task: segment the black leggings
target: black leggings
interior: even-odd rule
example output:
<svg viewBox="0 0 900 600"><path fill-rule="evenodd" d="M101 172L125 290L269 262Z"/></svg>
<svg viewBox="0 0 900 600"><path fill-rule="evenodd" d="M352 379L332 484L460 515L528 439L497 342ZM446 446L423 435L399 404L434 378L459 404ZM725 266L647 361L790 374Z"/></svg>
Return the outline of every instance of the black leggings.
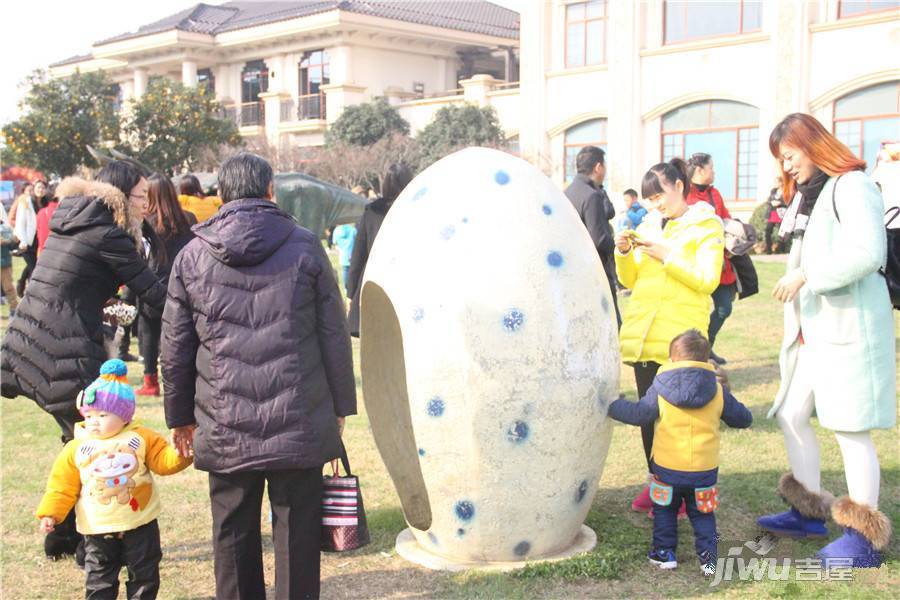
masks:
<svg viewBox="0 0 900 600"><path fill-rule="evenodd" d="M17 283L17 292L20 297L24 297L25 289L37 262L37 250L35 246L29 246L21 255L25 262L25 266Z"/></svg>
<svg viewBox="0 0 900 600"><path fill-rule="evenodd" d="M650 387L661 365L655 362L640 362L633 365L638 395L638 399L642 398ZM648 467L649 470L654 434L654 423L641 425L641 435Z"/></svg>
<svg viewBox="0 0 900 600"><path fill-rule="evenodd" d="M141 315L139 319L139 325L138 332L140 353L143 359L144 369L144 375L156 375L158 368L158 361L160 345L161 331L161 319L152 319Z"/></svg>

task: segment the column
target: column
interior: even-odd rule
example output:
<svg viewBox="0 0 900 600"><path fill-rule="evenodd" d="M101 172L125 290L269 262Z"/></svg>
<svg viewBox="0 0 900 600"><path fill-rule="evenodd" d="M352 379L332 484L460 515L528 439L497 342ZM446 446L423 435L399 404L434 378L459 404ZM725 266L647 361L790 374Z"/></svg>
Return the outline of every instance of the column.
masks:
<svg viewBox="0 0 900 600"><path fill-rule="evenodd" d="M320 89L325 93L326 111L326 121L330 124L334 122L340 115L345 107L348 106L362 103L367 100L366 92L367 88L363 86L347 83L345 84L335 84L323 85Z"/></svg>
<svg viewBox="0 0 900 600"><path fill-rule="evenodd" d="M520 148L522 157L530 162L547 174L552 173L552 162L550 145L546 130L546 89L545 74L549 67L553 39L550 33L553 6L551 2L528 2L521 5L520 22L520 39L528 41L520 49L521 62L520 69L520 94L522 105L522 111L520 131Z"/></svg>
<svg viewBox="0 0 900 600"><path fill-rule="evenodd" d="M182 83L188 87L196 87L198 83L197 68L197 62L195 61L186 59L182 61Z"/></svg>
<svg viewBox="0 0 900 600"><path fill-rule="evenodd" d="M492 91L501 82L486 74L478 74L467 80L463 80L459 82L464 91L464 97L467 102L476 104L480 107L486 107L489 103L488 92Z"/></svg>
<svg viewBox="0 0 900 600"><path fill-rule="evenodd" d="M134 96L134 84L133 80L127 80L119 83L122 94L123 100L127 102L130 98Z"/></svg>
<svg viewBox="0 0 900 600"><path fill-rule="evenodd" d="M808 90L810 41L808 25L808 5L802 2L778 2L765 5L763 12L763 30L771 32L770 56L765 62L771 65L770 92L759 97L768 99L760 108L758 155L757 199L761 201L766 198L777 170L768 146L768 138L771 131L778 122L790 113L808 110Z"/></svg>
<svg viewBox="0 0 900 600"><path fill-rule="evenodd" d="M149 76L146 68L134 68L133 83L133 95L135 99L139 99L146 92Z"/></svg>
<svg viewBox="0 0 900 600"><path fill-rule="evenodd" d="M641 151L642 129L641 114L640 31L639 4L631 2L608 2L607 39L606 52L610 84L609 109L607 125L608 147L608 166L606 187L617 193L635 187L641 176Z"/></svg>

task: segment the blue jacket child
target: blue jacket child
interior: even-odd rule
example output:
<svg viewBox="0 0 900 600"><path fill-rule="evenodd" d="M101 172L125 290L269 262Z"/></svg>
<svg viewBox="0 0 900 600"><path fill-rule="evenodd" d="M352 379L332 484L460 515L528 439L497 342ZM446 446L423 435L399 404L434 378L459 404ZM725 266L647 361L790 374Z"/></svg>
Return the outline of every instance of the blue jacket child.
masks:
<svg viewBox="0 0 900 600"><path fill-rule="evenodd" d="M634 425L656 423L651 456L651 470L654 476L650 492L654 507L653 547L648 556L651 562L665 569L676 568L675 551L677 544L677 513L683 501L695 533L695 545L704 573L714 575L716 560L716 528L714 512L718 505L716 488L720 441L719 420L734 428L746 428L752 424L752 413L717 382L714 367L708 363L709 343L699 331L691 330L676 337L670 344L670 363L661 367L646 394L636 403L619 398L610 405L609 416L618 421Z"/></svg>

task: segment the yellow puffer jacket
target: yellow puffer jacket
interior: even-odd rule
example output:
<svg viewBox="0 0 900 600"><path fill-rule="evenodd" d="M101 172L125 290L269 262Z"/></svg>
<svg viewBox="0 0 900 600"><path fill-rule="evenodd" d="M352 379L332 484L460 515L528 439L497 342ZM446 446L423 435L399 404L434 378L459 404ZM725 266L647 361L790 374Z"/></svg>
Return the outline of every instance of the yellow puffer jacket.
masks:
<svg viewBox="0 0 900 600"><path fill-rule="evenodd" d="M183 210L193 213L196 216L198 223L206 220L215 215L218 210L222 205L222 201L217 197L212 196L204 198L182 194L178 196L178 200Z"/></svg>
<svg viewBox="0 0 900 600"><path fill-rule="evenodd" d="M616 250L615 259L618 278L622 284L633 291L624 314L620 335L622 360L627 363L651 361L663 364L668 361L668 347L672 339L687 330L694 328L706 334L711 310L711 294L719 284L724 254L724 238L723 225L711 206L705 203L699 203L689 207L686 213L677 219L670 220L660 233L658 222L646 221L636 230L644 239L664 244L671 250L664 263L647 256L639 248L623 255Z"/></svg>

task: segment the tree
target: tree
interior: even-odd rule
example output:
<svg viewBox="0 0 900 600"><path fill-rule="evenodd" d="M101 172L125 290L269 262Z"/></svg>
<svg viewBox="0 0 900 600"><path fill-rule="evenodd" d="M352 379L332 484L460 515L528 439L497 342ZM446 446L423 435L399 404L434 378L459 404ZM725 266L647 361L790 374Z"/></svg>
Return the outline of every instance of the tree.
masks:
<svg viewBox="0 0 900 600"><path fill-rule="evenodd" d="M402 118L396 109L388 104L385 99L380 98L370 102L346 107L339 117L331 126L326 135L326 141L328 145L342 144L358 146L369 146L384 138L395 134L408 135L410 131L409 123Z"/></svg>
<svg viewBox="0 0 900 600"><path fill-rule="evenodd" d="M214 95L205 86L191 87L163 78L150 80L147 91L139 99L132 101L128 115L123 126L124 138L137 159L159 171L172 174L183 168L193 170L214 165L208 163L216 163L223 146L230 147L241 145L241 140L236 124L232 121L220 117L222 110Z"/></svg>
<svg viewBox="0 0 900 600"><path fill-rule="evenodd" d="M469 104L444 106L436 113L434 119L420 132L416 138L420 145L422 156L421 168L425 168L445 156L459 149L470 146L500 147L505 139L496 113L493 107L482 108Z"/></svg>
<svg viewBox="0 0 900 600"><path fill-rule="evenodd" d="M6 145L4 161L34 168L49 174L61 176L72 175L80 165L96 166L96 162L87 150L86 145L99 146L108 141L119 139L119 119L115 107L116 89L105 73L99 72L83 74L78 72L66 79L48 79L43 71L35 71L25 82L31 87L20 106L24 115L19 119L4 126L2 130Z"/></svg>
<svg viewBox="0 0 900 600"><path fill-rule="evenodd" d="M306 172L315 177L351 189L358 185L377 191L381 189L383 178L391 164L403 162L416 172L420 159L420 155L417 141L399 133L394 133L379 140L369 146L362 146L340 143L322 147L306 149L305 159Z"/></svg>

